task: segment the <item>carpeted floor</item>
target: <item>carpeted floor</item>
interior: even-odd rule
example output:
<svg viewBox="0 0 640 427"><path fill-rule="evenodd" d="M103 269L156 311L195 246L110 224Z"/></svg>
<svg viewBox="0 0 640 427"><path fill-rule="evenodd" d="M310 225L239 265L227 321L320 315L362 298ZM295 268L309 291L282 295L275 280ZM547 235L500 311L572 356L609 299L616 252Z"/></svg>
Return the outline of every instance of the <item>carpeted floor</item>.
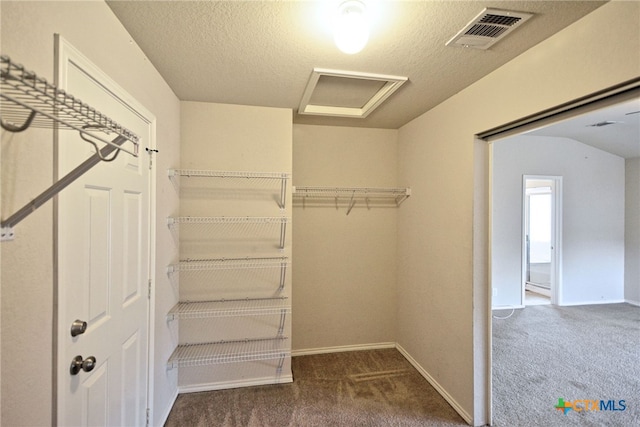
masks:
<svg viewBox="0 0 640 427"><path fill-rule="evenodd" d="M380 350L347 352L293 357L292 364L294 382L289 384L252 387L179 395L165 426L247 426L251 427L282 426L326 427L339 426L467 426L464 421L396 349Z"/></svg>
<svg viewBox="0 0 640 427"><path fill-rule="evenodd" d="M498 427L529 426L640 426L640 308L627 304L609 304L572 307L534 306L515 311L507 320L493 319L493 424ZM618 402L625 399L626 410L569 411L565 414L555 408L560 397L565 401L586 400L615 400L617 409L622 409ZM509 311L494 311L494 316L504 317Z"/></svg>

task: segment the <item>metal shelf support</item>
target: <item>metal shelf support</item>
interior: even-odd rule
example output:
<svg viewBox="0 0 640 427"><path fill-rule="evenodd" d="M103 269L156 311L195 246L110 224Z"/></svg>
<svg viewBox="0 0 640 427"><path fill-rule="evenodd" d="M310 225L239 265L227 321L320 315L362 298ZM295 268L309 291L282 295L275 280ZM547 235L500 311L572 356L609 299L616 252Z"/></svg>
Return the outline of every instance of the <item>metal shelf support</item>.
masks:
<svg viewBox="0 0 640 427"><path fill-rule="evenodd" d="M128 140L125 137L119 136L112 141L113 145L104 146L101 150L90 157L31 201L6 219L0 223L2 230L0 236L1 240L13 240L15 235L13 229L16 225L39 207L76 180L107 156L111 154L119 146Z"/></svg>

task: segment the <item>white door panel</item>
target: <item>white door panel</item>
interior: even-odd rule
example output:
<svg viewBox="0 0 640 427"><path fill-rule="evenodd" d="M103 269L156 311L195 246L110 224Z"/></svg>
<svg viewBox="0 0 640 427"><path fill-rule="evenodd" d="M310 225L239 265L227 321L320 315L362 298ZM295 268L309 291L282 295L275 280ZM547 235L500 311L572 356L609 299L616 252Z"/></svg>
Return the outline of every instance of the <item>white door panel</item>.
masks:
<svg viewBox="0 0 640 427"><path fill-rule="evenodd" d="M58 425L122 425L133 426L145 424L148 393L149 324L148 282L150 275L150 249L149 245L150 219L150 174L147 155L143 148L138 158L122 152L113 162L100 162L61 193L58 200L58 364ZM152 123L133 100L69 45L60 39L59 54L59 86L137 134L142 147L152 147ZM78 132L60 131L58 153L59 176L63 175L95 152L93 147L79 138ZM85 359L92 355L97 360L93 370L72 375L70 369L72 359L79 355ZM70 325L77 319L88 322L86 332L71 338Z"/></svg>

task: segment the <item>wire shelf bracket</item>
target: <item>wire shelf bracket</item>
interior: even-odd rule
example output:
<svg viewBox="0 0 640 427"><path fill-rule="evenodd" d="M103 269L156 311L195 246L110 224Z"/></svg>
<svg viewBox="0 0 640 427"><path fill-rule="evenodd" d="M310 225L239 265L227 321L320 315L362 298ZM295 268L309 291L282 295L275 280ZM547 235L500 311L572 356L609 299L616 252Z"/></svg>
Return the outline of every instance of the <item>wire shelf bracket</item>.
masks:
<svg viewBox="0 0 640 427"><path fill-rule="evenodd" d="M95 153L81 164L6 219L0 221L0 241L13 240L15 236L14 227L22 220L101 161L113 161L122 150L136 157L138 157L139 137L135 134L86 104L11 60L7 55L0 55L0 126L5 130L13 133L22 132L31 127L55 129L69 129L78 131L81 138L95 147ZM127 142L133 142L133 151L122 146ZM106 134L116 134L115 139L109 140ZM98 145L98 141L105 144L101 149Z"/></svg>

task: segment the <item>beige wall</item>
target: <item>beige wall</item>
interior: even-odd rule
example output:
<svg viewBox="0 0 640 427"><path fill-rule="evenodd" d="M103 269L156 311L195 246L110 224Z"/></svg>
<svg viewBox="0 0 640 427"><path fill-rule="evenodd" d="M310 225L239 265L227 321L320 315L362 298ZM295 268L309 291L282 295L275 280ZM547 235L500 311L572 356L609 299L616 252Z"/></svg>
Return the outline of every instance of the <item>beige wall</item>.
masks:
<svg viewBox="0 0 640 427"><path fill-rule="evenodd" d="M293 349L300 353L330 348L395 342L396 228L398 207L366 208L363 203L357 204L347 217L344 200L338 209L331 203L322 205L314 204L310 201L304 206L298 201L294 204L293 325ZM397 183L397 130L301 125L294 125L294 181L295 186L369 187L395 187ZM410 198L399 209L411 203Z"/></svg>
<svg viewBox="0 0 640 427"><path fill-rule="evenodd" d="M165 176L166 168L179 165L179 101L109 9L104 2L18 2L2 1L0 5L1 15L1 51L48 80L53 81L54 56L53 47L54 33L58 33L77 48L156 116L158 182L156 196L158 218L155 297L155 369L154 420L165 417L177 388L176 380L165 369L167 359L176 338L166 324L165 315L176 299L165 273L166 265L174 260L177 255L170 244L171 237L162 218L176 212L178 199ZM1 424L6 425L49 425L52 417L52 382L53 254L52 205L50 201L16 227L16 241L1 243L2 259L2 298L1 315L2 333ZM51 185L53 172L52 132L47 130L29 130L21 134L2 133L2 214L3 218Z"/></svg>
<svg viewBox="0 0 640 427"><path fill-rule="evenodd" d="M292 173L292 111L288 109L192 102L181 102L181 168L201 170ZM291 217L291 179L288 180L285 210L281 210L274 198L279 198L281 182L256 180L246 183L231 179L184 178L180 177L180 215L185 216L211 216ZM180 258L292 257L292 226L288 224L284 251L277 248L280 230L278 225L256 228L202 228L186 227L180 229ZM233 386L291 381L290 359L285 361L281 376L275 377L278 359L264 361L179 368L179 383L181 391L195 391ZM288 273L283 292L277 292L272 279L269 287L258 284L269 280L258 272L246 282L216 273L208 275L186 276L180 279L180 299L207 300L291 296L291 274ZM276 337L280 316L254 316L192 320L180 320L180 344L251 338ZM291 316L286 319L284 335L291 337ZM258 233L263 240L255 239Z"/></svg>
<svg viewBox="0 0 640 427"><path fill-rule="evenodd" d="M625 270L625 289L624 296L626 300L636 305L640 305L640 157L626 159L625 164Z"/></svg>
<svg viewBox="0 0 640 427"><path fill-rule="evenodd" d="M568 138L519 135L499 140L493 144L493 167L492 252L493 260L492 267L492 303L494 307L522 306L522 180L523 175L562 176L561 271L558 305L573 305L618 302L624 299L625 162L623 158Z"/></svg>
<svg viewBox="0 0 640 427"><path fill-rule="evenodd" d="M482 191L481 180L474 181L474 135L505 123L639 76L640 72L640 3L614 1L603 6L592 13L401 128L399 135L399 184L412 186L411 202L398 211L398 342L442 388L449 399L468 419L480 424L485 422L486 395L476 385L487 362L487 352L474 353L474 337L478 350L485 339L486 328L474 332L474 322L486 324L487 312L481 309L474 310L474 299L486 298L487 288L473 289L474 187ZM608 25L608 32L599 31L603 25ZM485 227L484 220L478 226Z"/></svg>

